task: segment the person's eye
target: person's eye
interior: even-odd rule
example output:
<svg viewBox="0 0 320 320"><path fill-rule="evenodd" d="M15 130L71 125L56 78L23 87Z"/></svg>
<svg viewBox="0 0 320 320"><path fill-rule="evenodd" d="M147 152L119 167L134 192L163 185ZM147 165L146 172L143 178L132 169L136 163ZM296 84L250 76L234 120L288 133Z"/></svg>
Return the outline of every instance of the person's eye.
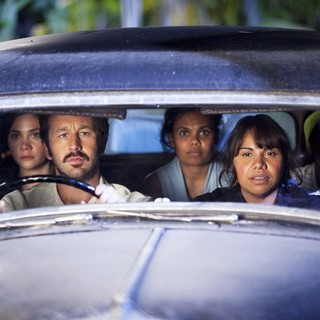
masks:
<svg viewBox="0 0 320 320"><path fill-rule="evenodd" d="M88 131L80 131L79 135L83 137L87 137L90 136L91 133Z"/></svg>
<svg viewBox="0 0 320 320"><path fill-rule="evenodd" d="M210 136L212 131L209 129L205 129L200 132L200 136L205 137L206 137Z"/></svg>
<svg viewBox="0 0 320 320"><path fill-rule="evenodd" d="M9 136L11 140L18 140L20 136L20 134L16 133L11 133Z"/></svg>
<svg viewBox="0 0 320 320"><path fill-rule="evenodd" d="M64 133L61 133L57 136L60 138L67 138L68 137L68 133L62 132Z"/></svg>
<svg viewBox="0 0 320 320"><path fill-rule="evenodd" d="M34 132L31 134L31 138L35 140L40 140L40 132Z"/></svg>
<svg viewBox="0 0 320 320"><path fill-rule="evenodd" d="M277 156L279 154L275 151L267 151L266 154L267 157L272 157L273 158Z"/></svg>
<svg viewBox="0 0 320 320"><path fill-rule="evenodd" d="M188 136L189 134L190 133L186 130L180 130L179 132L179 136L184 137Z"/></svg>
<svg viewBox="0 0 320 320"><path fill-rule="evenodd" d="M251 157L252 155L252 153L248 152L242 152L240 155L243 157Z"/></svg>

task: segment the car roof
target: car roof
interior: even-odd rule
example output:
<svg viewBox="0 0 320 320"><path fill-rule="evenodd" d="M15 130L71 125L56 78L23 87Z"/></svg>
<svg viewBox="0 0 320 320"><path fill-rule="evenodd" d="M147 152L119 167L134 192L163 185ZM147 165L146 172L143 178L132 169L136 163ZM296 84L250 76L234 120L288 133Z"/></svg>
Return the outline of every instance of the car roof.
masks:
<svg viewBox="0 0 320 320"><path fill-rule="evenodd" d="M95 106L107 106L112 114L110 107L130 107L134 106L193 105L207 106L215 105L215 109L239 107L246 111L265 105L269 111L300 108L304 106L312 109L318 107L320 100L319 82L320 78L320 33L316 31L252 27L232 27L199 26L195 27L151 27L111 29L58 34L27 38L0 43L0 75L3 80L0 90L0 108L4 110L21 108L32 108L89 107L92 112Z"/></svg>

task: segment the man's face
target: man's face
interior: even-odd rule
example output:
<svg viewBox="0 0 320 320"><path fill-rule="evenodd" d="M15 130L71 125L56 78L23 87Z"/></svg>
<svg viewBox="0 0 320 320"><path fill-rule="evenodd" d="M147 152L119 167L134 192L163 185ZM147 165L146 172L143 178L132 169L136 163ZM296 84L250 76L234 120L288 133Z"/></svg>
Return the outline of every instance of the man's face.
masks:
<svg viewBox="0 0 320 320"><path fill-rule="evenodd" d="M69 177L83 181L88 181L97 174L99 174L99 157L98 136L98 132L93 118L84 116L53 115L49 117L48 127L49 153L48 158L51 159L56 167L56 174Z"/></svg>

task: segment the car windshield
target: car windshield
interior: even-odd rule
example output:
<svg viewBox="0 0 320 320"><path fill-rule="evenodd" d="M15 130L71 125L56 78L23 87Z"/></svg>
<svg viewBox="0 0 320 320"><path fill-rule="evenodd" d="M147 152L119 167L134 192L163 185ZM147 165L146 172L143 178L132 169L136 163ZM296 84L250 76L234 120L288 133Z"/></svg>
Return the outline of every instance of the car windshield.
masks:
<svg viewBox="0 0 320 320"><path fill-rule="evenodd" d="M2 76L7 79L0 91L1 151L2 160L1 175L3 196L9 189L8 183L21 176L33 176L38 172L53 175L67 176L65 169L54 164L61 149L52 150L50 136L43 142L47 151L44 157L52 161L53 166L41 172L19 165L33 160L33 154L27 150L27 139L38 139L42 134L39 126L36 133L23 135L17 123L27 124L29 119L17 116L25 113L32 119L62 114L66 117L82 117L85 127L91 128L84 118L108 119L108 138L98 137L96 144L105 143L99 157L99 172L108 184L119 185L140 193L148 199L170 199L173 208L176 202L237 202L297 207L303 209L319 210L318 197L308 197L317 194L319 189L317 155L309 147L311 132L316 126L318 120L312 120L306 140L305 121L320 105L320 96L316 85L318 62L314 55L318 47L318 32L284 29L191 27L159 28L114 29L36 37L5 42L0 45L0 60ZM66 155L64 161L74 169L82 166L90 157L86 147L81 146L83 153ZM84 135L89 136L91 131L80 130L78 145ZM98 184L96 179L86 178L93 186L93 194ZM72 204L67 195L59 204ZM13 148L25 149L17 157ZM72 137L67 130L62 137ZM74 175L73 179L88 176ZM21 191L25 187L13 186ZM260 169L250 169L258 164Z"/></svg>

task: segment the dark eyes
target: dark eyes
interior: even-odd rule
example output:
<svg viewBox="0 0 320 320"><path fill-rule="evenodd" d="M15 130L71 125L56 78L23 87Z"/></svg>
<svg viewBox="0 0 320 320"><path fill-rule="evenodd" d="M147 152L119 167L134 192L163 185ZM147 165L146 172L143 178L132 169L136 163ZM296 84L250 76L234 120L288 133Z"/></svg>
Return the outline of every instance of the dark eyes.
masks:
<svg viewBox="0 0 320 320"><path fill-rule="evenodd" d="M20 133L16 132L13 132L9 134L9 138L13 141L15 141L20 139L24 136ZM40 140L40 132L38 131L34 131L30 133L29 132L28 137L32 140Z"/></svg>
<svg viewBox="0 0 320 320"><path fill-rule="evenodd" d="M267 158L275 158L278 154L279 156L279 152L277 151L272 150L268 150L264 153L264 157ZM240 152L240 154L242 157L252 157L254 154L254 152L248 151L244 151Z"/></svg>
<svg viewBox="0 0 320 320"><path fill-rule="evenodd" d="M208 129L204 129L198 132L198 134L199 137L207 137L211 135L212 134L212 130ZM183 137L187 137L191 135L191 132L189 130L185 129L182 129L178 132L179 136Z"/></svg>
<svg viewBox="0 0 320 320"><path fill-rule="evenodd" d="M16 133L11 133L9 136L11 140L17 140L20 136L20 134Z"/></svg>
<svg viewBox="0 0 320 320"><path fill-rule="evenodd" d="M185 137L189 135L189 131L187 130L180 130L179 133L180 136Z"/></svg>
<svg viewBox="0 0 320 320"><path fill-rule="evenodd" d="M208 129L205 129L201 131L200 134L201 136L205 136L205 137L209 136L212 132L212 131Z"/></svg>
<svg viewBox="0 0 320 320"><path fill-rule="evenodd" d="M91 132L89 131L81 131L78 133L79 137L87 137L91 135ZM67 138L71 135L67 132L63 132L59 134L58 137L65 138Z"/></svg>
<svg viewBox="0 0 320 320"><path fill-rule="evenodd" d="M37 140L41 139L40 138L40 132L34 132L31 134L31 138Z"/></svg>

